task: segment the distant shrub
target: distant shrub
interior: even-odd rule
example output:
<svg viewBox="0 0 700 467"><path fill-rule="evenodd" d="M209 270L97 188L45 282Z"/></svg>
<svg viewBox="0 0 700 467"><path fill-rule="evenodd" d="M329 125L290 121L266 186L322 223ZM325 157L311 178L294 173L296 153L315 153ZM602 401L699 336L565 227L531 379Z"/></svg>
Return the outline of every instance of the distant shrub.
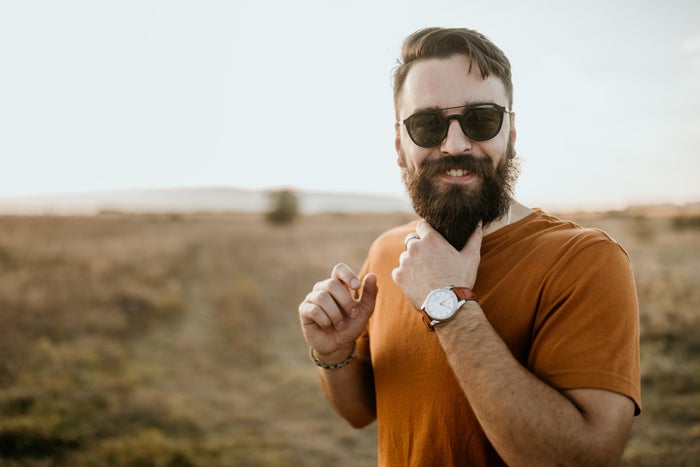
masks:
<svg viewBox="0 0 700 467"><path fill-rule="evenodd" d="M672 218L671 225L674 230L696 229L700 229L700 215L696 215L692 216L679 216Z"/></svg>
<svg viewBox="0 0 700 467"><path fill-rule="evenodd" d="M290 190L285 189L274 191L269 193L269 208L267 214L267 221L274 224L288 224L294 221L299 216L299 208L296 194Z"/></svg>

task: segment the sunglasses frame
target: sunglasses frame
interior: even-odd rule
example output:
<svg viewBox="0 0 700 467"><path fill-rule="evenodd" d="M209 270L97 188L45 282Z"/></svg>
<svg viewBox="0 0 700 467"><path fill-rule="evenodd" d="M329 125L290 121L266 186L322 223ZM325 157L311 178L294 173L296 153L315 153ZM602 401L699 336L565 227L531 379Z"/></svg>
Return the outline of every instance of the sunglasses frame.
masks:
<svg viewBox="0 0 700 467"><path fill-rule="evenodd" d="M486 141L495 137L501 130L503 122L503 115L512 113L504 107L494 103L483 103L481 104L468 104L444 108L425 110L418 111L400 122L405 126L408 134L411 139L417 146L427 148L434 147L442 143L447 136L451 120L457 120L463 133L471 139L475 141ZM482 108L487 108L496 110L501 112L501 120L498 129L493 136L486 138L476 138L469 134L464 128L463 123L463 119L466 113L470 110ZM425 114L438 115L446 121L444 135L436 144L430 145L424 145L416 142L411 131L410 122L413 117ZM443 115L442 112L449 110L457 109L464 108L463 112L459 114Z"/></svg>

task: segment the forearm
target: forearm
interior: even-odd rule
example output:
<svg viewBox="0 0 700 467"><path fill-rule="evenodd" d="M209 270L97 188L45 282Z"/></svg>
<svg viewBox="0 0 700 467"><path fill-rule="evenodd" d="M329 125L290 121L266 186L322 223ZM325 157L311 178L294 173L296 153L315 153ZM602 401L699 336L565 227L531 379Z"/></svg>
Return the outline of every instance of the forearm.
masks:
<svg viewBox="0 0 700 467"><path fill-rule="evenodd" d="M376 275L370 273L366 274L362 283L352 270L346 265L341 263L334 267L330 278L315 284L313 289L299 306L299 314L304 336L312 349L312 357L319 366L319 376L325 393L334 409L352 425L357 428L365 426L373 421L376 417L372 364L362 361L360 356L353 356L347 361L349 355L354 352L355 343L364 331L373 312L378 291ZM356 294L361 289L361 296L356 299Z"/></svg>
<svg viewBox="0 0 700 467"><path fill-rule="evenodd" d="M451 366L485 433L503 459L510 465L599 465L620 454L614 452L615 444L606 445L600 431L591 426L585 416L570 399L529 372L515 359L493 328L477 303L468 301L452 322L436 327L436 331Z"/></svg>
<svg viewBox="0 0 700 467"><path fill-rule="evenodd" d="M362 428L375 420L376 416L373 378L371 368L355 356L348 365L337 369L328 369L318 368L318 373L324 392L330 403L337 413L344 418L355 428ZM336 356L323 363L340 361Z"/></svg>

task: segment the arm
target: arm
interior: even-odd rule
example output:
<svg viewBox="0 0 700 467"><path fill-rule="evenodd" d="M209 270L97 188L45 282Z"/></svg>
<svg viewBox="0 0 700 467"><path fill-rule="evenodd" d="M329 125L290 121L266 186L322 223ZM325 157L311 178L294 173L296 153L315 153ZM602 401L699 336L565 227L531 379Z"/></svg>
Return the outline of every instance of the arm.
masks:
<svg viewBox="0 0 700 467"><path fill-rule="evenodd" d="M319 368L318 373L324 392L335 411L346 420L355 428L362 428L368 425L376 419L373 381L371 367L360 359L355 358L347 366L334 370L326 370ZM328 363L342 361L337 359L328 359Z"/></svg>
<svg viewBox="0 0 700 467"><path fill-rule="evenodd" d="M312 350L314 357L324 364L335 364L346 359L353 350L355 342L363 332L374 309L377 287L376 277L370 274L365 277L362 296L358 299L354 298L353 293L360 288L360 281L352 270L344 264L338 264L333 270L329 279L318 283L299 306L299 313L303 333ZM360 428L369 424L376 418L373 377L370 363L354 357L348 365L335 369L324 369L319 367L318 373L324 391L334 409L354 427Z"/></svg>
<svg viewBox="0 0 700 467"><path fill-rule="evenodd" d="M467 302L452 321L436 326L436 333L459 383L487 436L503 459L511 465L605 465L618 463L623 450L634 413L633 401L624 396L604 390L584 389L560 391L542 381L517 362L490 323L477 303ZM455 251L440 235L422 222L417 229L421 239L410 244L393 276L413 305L418 308L430 290L450 284L473 286L480 260L481 228L477 230L461 252Z"/></svg>
<svg viewBox="0 0 700 467"><path fill-rule="evenodd" d="M452 322L436 326L436 333L461 386L487 436L503 459L510 465L617 465L624 449L634 413L634 403L626 397L609 391L590 389L578 389L561 392L544 383L518 363L492 327L477 302L467 302Z"/></svg>

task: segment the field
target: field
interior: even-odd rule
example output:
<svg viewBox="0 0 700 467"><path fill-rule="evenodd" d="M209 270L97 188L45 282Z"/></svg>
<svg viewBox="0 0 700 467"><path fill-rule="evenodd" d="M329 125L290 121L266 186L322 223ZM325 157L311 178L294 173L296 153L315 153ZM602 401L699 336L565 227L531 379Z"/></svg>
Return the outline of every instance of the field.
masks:
<svg viewBox="0 0 700 467"><path fill-rule="evenodd" d="M285 227L267 225L262 215L225 214L215 215L132 215L109 213L92 217L0 216L0 465L17 466L327 466L375 466L375 429L353 430L335 416L322 395L299 328L296 307L313 283L325 277L334 263L343 261L358 269L371 241L381 231L410 219L405 215L323 215L304 217ZM638 466L700 465L700 220L697 214L616 213L574 216L582 225L603 227L625 246L633 260L641 308L644 412L636 420L623 464Z"/></svg>

